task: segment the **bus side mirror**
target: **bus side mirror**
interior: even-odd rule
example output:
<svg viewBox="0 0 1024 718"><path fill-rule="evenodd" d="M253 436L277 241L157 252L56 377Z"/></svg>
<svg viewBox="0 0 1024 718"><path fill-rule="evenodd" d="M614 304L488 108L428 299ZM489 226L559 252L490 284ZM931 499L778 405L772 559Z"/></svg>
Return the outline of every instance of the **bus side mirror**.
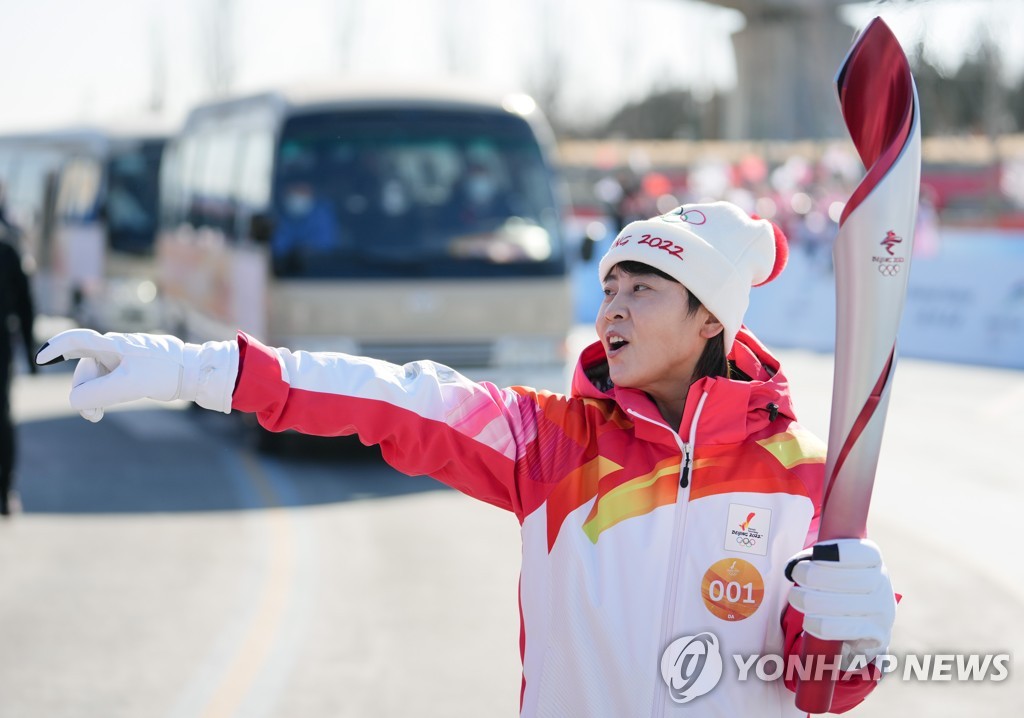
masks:
<svg viewBox="0 0 1024 718"><path fill-rule="evenodd" d="M269 213L261 212L253 215L250 219L249 236L256 242L262 244L269 244L274 230L274 221L272 217Z"/></svg>
<svg viewBox="0 0 1024 718"><path fill-rule="evenodd" d="M595 241L588 236L584 236L580 246L580 255L583 262L589 262L593 257L595 253Z"/></svg>
<svg viewBox="0 0 1024 718"><path fill-rule="evenodd" d="M603 240L607 232L607 228L600 221L595 221L588 224L580 244L580 256L583 262L588 262L594 257L597 243Z"/></svg>

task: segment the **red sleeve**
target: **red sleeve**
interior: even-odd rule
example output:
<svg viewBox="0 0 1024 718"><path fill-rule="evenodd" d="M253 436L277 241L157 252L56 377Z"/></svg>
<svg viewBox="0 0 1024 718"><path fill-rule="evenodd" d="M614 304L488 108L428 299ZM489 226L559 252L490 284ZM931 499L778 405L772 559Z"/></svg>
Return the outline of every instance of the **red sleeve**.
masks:
<svg viewBox="0 0 1024 718"><path fill-rule="evenodd" d="M862 670L846 672L841 674L835 685L830 713L835 714L846 712L861 703L875 687L882 674L875 665L869 665ZM799 659L802 653L804 641L803 624L803 614L788 604L782 618L782 625L784 633L783 657L786 666L790 665L790 661ZM797 678L795 671L785 671L784 681L787 688L795 694Z"/></svg>
<svg viewBox="0 0 1024 718"><path fill-rule="evenodd" d="M312 353L270 348L240 332L238 339L240 350L239 368L231 409L255 413L261 426L271 431L293 430L319 436L357 435L364 444L379 444L385 461L406 474L431 476L473 497L516 513L521 521L551 489L542 476L520 481L520 471L540 452L538 422L543 413L542 400L552 403L557 399L471 381L446 367L424 361L399 366L367 358L334 353Z"/></svg>

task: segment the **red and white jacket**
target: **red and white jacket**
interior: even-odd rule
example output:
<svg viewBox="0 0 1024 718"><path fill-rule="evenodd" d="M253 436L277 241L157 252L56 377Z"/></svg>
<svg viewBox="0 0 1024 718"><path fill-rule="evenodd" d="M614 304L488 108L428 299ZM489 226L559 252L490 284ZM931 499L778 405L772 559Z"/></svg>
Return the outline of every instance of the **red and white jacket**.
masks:
<svg viewBox="0 0 1024 718"><path fill-rule="evenodd" d="M730 357L749 380L704 378L691 386L680 428L668 426L644 392L602 385L603 347L595 343L581 354L570 396L473 382L445 366L425 361L399 366L363 357L269 348L240 333L240 365L231 408L256 414L264 428L322 435L358 434L363 443L380 445L385 460L403 473L433 477L469 495L514 512L522 526L523 558L520 581L522 678L521 716L797 716L790 680L758 681L752 669L743 683L734 656L800 653L802 616L786 603L790 585L782 573L790 556L815 541L826 447L795 420L787 384L776 359L744 328ZM708 633L716 637L722 668L720 681L704 695L669 690L686 684L676 660L681 638ZM837 683L833 712L856 706L876 682L856 675Z"/></svg>

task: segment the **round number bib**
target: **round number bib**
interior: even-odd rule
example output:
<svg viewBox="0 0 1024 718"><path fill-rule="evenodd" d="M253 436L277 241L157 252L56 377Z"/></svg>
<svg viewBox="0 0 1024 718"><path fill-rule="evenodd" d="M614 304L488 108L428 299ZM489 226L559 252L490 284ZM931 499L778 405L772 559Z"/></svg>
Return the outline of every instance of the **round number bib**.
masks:
<svg viewBox="0 0 1024 718"><path fill-rule="evenodd" d="M764 584L763 579L757 568L747 561L740 559L727 558L714 563L706 572L702 580L701 591L704 602L709 611L718 618L728 621L740 621L752 615L760 606L764 596Z"/></svg>

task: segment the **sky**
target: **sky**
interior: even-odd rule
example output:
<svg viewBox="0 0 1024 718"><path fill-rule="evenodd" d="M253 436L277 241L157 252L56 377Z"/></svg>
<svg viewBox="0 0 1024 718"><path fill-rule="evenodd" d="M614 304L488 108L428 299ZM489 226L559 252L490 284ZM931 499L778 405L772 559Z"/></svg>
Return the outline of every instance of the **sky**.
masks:
<svg viewBox="0 0 1024 718"><path fill-rule="evenodd" d="M742 14L691 0L288 0L0 0L0 17L4 17L4 40L0 45L0 131L28 130L139 117L159 98L160 116L169 129L181 121L190 106L212 95L208 60L214 7L225 1L232 7L233 30L218 37L232 49L234 93L266 89L276 85L345 75L420 78L452 73L496 89L534 89L551 57L560 58L566 85L563 108L584 120L603 117L625 100L643 97L653 87L686 87L702 93L729 88L736 82L730 35L744 26ZM922 2L875 2L844 8L844 17L856 27L881 14L908 51L923 37L934 60L953 68L982 32L990 32L1006 53L1006 75L1018 77L1024 69L1024 46L1013 38L1024 26L1024 0L926 0Z"/></svg>

